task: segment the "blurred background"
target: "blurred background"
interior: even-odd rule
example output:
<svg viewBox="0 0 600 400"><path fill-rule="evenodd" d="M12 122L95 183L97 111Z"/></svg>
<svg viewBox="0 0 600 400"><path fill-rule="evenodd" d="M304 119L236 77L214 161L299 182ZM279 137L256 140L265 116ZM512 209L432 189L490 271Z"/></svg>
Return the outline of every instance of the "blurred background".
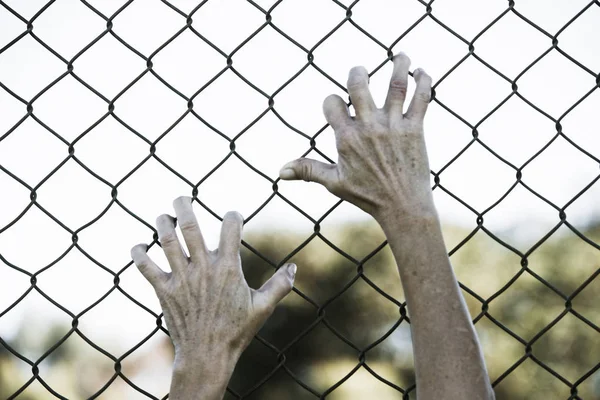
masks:
<svg viewBox="0 0 600 400"><path fill-rule="evenodd" d="M246 218L242 259L248 283L257 288L282 264L291 260L299 265L295 291L283 301L243 356L233 376L226 399L313 399L416 398L409 319L396 266L380 229L370 217L314 184L276 180L282 164L303 155L326 161L336 161L335 139L321 112L322 99L333 92L347 98L344 86L349 68L363 64L371 73L371 89L378 106L383 104L391 71L390 54L404 51L434 78L435 96L425 121L434 195L448 250L484 349L487 365L499 399L600 399L600 201L600 91L599 2L583 0L489 0L363 0L355 1L309 0L129 0L0 0L0 398L39 399L65 398L140 399L167 396L173 349L159 318L160 308L152 289L131 263L128 249L140 242L151 244L150 255L166 270L168 265L155 241L154 220L161 213L172 213L171 201L182 194L196 197L194 206L209 246L216 247L222 214L238 209Z"/></svg>

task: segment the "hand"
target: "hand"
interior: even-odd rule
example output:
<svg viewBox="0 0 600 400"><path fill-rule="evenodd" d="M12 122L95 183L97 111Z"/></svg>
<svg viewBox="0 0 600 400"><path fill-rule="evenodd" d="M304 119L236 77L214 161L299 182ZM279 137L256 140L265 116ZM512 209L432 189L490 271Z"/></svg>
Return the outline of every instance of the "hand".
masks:
<svg viewBox="0 0 600 400"><path fill-rule="evenodd" d="M356 205L379 220L386 218L389 212L400 212L406 216L427 216L434 212L433 200L430 187L428 162L424 139L423 122L431 94L431 78L421 69L415 70L416 90L407 112L403 115L403 107L406 97L410 59L401 52L393 58L394 68L385 105L381 110L376 107L368 87L369 77L365 67L355 67L350 72L347 87L357 115L352 118L343 99L336 95L331 95L325 99L323 107L326 120L334 129L339 156L337 164L327 164L309 159L299 159L286 164L280 172L281 179L313 181L323 185L333 194Z"/></svg>
<svg viewBox="0 0 600 400"><path fill-rule="evenodd" d="M293 263L282 267L258 290L250 289L244 278L239 254L243 221L242 216L236 212L229 212L224 216L218 250L208 252L192 208L192 198L180 197L173 202L176 215L189 253L189 258L185 253L175 230L176 220L167 214L157 217L157 226L160 242L173 272L167 274L148 257L146 244L141 244L132 248L131 255L137 267L154 288L159 299L175 350L175 369L180 372L193 371L198 375L195 380L204 383L225 380L226 384L238 358L279 302L292 290L296 268ZM229 373L226 379L221 375ZM189 397L182 395L177 398Z"/></svg>

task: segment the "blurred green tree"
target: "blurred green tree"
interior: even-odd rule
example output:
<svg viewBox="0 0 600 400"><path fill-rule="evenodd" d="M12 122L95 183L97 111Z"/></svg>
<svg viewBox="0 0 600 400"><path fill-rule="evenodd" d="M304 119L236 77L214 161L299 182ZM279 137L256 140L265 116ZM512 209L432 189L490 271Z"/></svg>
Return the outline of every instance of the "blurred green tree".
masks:
<svg viewBox="0 0 600 400"><path fill-rule="evenodd" d="M413 360L408 322L404 319L403 294L394 260L388 247L379 247L386 240L376 224L354 224L341 227L337 233L326 238L346 255L335 251L318 235L291 258L299 267L296 284L298 292L290 294L259 334L267 343L255 340L238 365L231 384L237 394L251 393L248 399L313 399L332 389L329 399L363 398L355 389L356 381L367 387L372 398L400 398L391 384L408 391L406 398L415 398ZM470 290L463 291L480 337L492 380L496 382L497 399L600 399L600 281L600 246L600 223L587 228L583 234L588 243L564 225L544 242L518 254L500 244L483 230L479 230L451 256L458 279ZM273 264L279 264L306 239L287 232L250 235L247 240L262 257L247 250L243 252L243 265L249 283L256 288L273 272ZM453 226L444 230L447 243L459 243L471 233ZM391 386L378 382L369 370L387 380ZM357 366L356 374L336 388Z"/></svg>
<svg viewBox="0 0 600 400"><path fill-rule="evenodd" d="M254 250L242 250L243 267L249 284L255 288L271 276L275 266L289 260L299 265L295 289L276 310L240 360L230 384L235 393L245 398L266 400L327 398L333 400L375 398L384 400L403 398L416 398L414 369L409 319L396 266L381 230L374 222L339 226L323 236L319 233L304 236L290 232L247 232L244 239ZM445 227L444 234L451 253L451 259L479 335L498 400L600 399L600 246L600 222L583 229L579 236L564 224L546 240L529 248L506 234L501 235L509 247L502 245L481 228L474 232L455 227ZM17 359L0 345L0 398L8 398L18 387L23 375ZM39 343L10 342L19 352L34 346L41 351L52 346L68 328L50 327L45 334L38 332ZM68 373L85 352L74 349L61 348L47 360L56 368L61 366ZM228 393L225 399L236 399L236 395Z"/></svg>

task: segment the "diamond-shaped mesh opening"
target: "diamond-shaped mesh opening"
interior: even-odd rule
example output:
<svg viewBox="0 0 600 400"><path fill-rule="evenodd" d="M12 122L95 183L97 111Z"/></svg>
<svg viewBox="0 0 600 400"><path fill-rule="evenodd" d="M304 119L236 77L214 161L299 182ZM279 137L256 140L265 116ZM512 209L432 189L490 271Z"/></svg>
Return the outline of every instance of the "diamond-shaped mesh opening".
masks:
<svg viewBox="0 0 600 400"><path fill-rule="evenodd" d="M387 88L392 54L402 50L434 77L435 85L426 128L434 197L441 216L448 251L481 342L497 399L600 399L600 253L600 138L598 134L600 101L599 2L587 0L540 2L515 1L331 0L126 1L122 0L0 0L0 341L0 398L167 398L173 353L155 293L132 265L128 248L139 242L155 243L154 218L170 209L173 198L185 194L195 197L195 208L209 247L216 247L221 216L230 209L240 210L248 222L241 259L249 286L258 287L282 264L291 260L299 266L295 290L279 306L241 358L225 399L408 399L416 396L410 322L398 273L381 229L363 211L340 201L318 184L278 181L278 169L285 161L305 155L328 163L336 160L335 138L321 114L322 98L333 92L347 99L345 85L348 68L362 63L369 71L375 101L381 106ZM168 271L167 261L157 245L150 248L149 255Z"/></svg>

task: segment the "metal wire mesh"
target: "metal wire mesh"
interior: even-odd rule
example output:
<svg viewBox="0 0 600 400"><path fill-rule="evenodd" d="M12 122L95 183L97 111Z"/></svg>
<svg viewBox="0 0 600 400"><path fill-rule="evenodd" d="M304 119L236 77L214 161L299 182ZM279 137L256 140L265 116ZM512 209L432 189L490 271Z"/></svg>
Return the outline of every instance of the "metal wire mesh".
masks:
<svg viewBox="0 0 600 400"><path fill-rule="evenodd" d="M306 70L311 68L344 91L345 87L315 62L314 52L343 26L350 25L388 54L370 73L371 77L391 60L394 47L424 21L432 21L464 43L465 55L435 83L432 100L472 130L472 140L445 165L432 173L435 191L443 191L472 212L477 220L477 226L466 238L449 251L450 256L463 247L477 232L482 231L521 259L521 268L509 282L490 296L483 297L462 283L462 289L480 302L481 311L474 319L475 324L486 318L523 345L523 355L492 383L496 386L527 360L533 361L570 389L570 399L580 399L577 388L600 368L600 358L594 367L574 381L567 379L532 353L532 346L564 317L570 315L578 319L598 334L600 327L573 308L572 301L600 275L599 268L571 293L565 293L528 267L529 257L561 227L566 227L598 251L600 246L577 229L567 218L566 209L600 179L600 174L565 204L556 204L538 193L521 179L523 169L541 154L558 138L568 141L580 154L600 165L600 160L573 141L563 132L561 121L600 87L600 76L559 47L560 34L591 8L600 6L600 1L591 1L565 25L554 33L548 32L520 13L517 2L508 0L505 10L471 40L467 40L436 17L434 1L414 0L422 5L422 15L390 43L384 44L353 20L353 9L361 0L346 5L336 0L331 0L340 10L340 22L310 49L305 47L279 27L272 13L284 0L277 1L268 10L251 0L246 1L264 15L264 23L230 52L224 51L201 34L192 24L194 16L208 1L202 1L188 14L166 0L161 0L181 21L181 29L148 56L121 38L113 28L113 21L134 2L129 0L110 16L104 14L87 1L79 1L106 24L106 29L69 60L43 41L34 28L37 19L51 7L54 1L49 1L30 19L25 18L4 2L0 1L1 11L8 12L20 20L25 28L22 33L0 49L0 55L25 38L32 38L64 64L65 71L31 98L24 98L10 89L10 83L0 81L0 87L21 103L27 111L20 120L0 136L0 143L20 129L26 120L33 119L68 147L69 155L33 187L0 163L0 170L30 191L30 203L17 218L0 228L0 235L15 226L31 208L36 207L72 235L72 245L56 260L34 273L13 264L0 254L0 259L11 268L29 277L31 286L7 308L0 311L0 319L32 292L37 292L71 318L72 328L38 359L28 359L0 337L0 345L14 356L31 366L32 377L9 398L15 398L36 380L52 395L58 398L66 398L48 384L40 374L38 366L72 335L78 335L89 345L114 362L114 375L92 398L100 397L118 376L134 389L150 398L157 398L128 378L121 369L121 363L155 334L166 330L161 318L120 287L120 275L132 267L131 261L116 273L90 255L78 244L78 234L101 219L111 207L119 207L153 231L152 246L159 243L153 227L119 201L119 187L150 159L154 159L189 186L190 193L200 205L217 219L222 217L197 197L202 184L229 159L235 157L272 186L272 194L245 221L252 219L277 197L299 212L314 225L314 233L280 262L274 262L248 243L243 243L247 249L275 268L292 258L315 238L319 238L336 252L356 266L355 277L337 293L326 301L318 303L296 288L296 293L314 306L316 311L314 322L289 343L288 348L305 337L319 324L325 324L337 338L352 347L357 352L356 367L325 392L317 391L285 367L285 349L279 349L260 337L256 337L277 355L279 361L277 367L245 393L239 393L230 388L228 393L235 398L247 398L277 373L283 371L317 398L324 398L347 380L361 367L365 368L378 380L395 389L405 398L415 398L415 386L401 387L381 376L366 363L366 354L383 341L401 324L409 323L405 305L387 294L364 275L363 265L387 246L384 241L363 259L357 259L340 248L321 233L320 223L342 203L338 203L316 220L278 191L278 182L254 166L236 151L236 140L268 113L272 113L291 129L307 140L309 144L302 156L318 153L324 159L334 162L316 146L316 139L326 130L326 125L309 136L287 123L275 108L275 97ZM37 202L37 193L47 180L63 167L71 159L110 188L112 200L103 212L87 224L74 231ZM478 127L513 97L518 97L538 113L555 124L556 132L544 146L521 165L515 165L499 154L479 137ZM367 347L358 346L327 322L325 309L358 280L362 280L400 309L399 319L388 332ZM103 301L112 291L119 291L132 302L156 318L156 328L146 338L120 357L116 357L99 346L78 329L79 319ZM191 182L155 154L157 144L187 115L192 115L230 143L230 153L198 182ZM516 177L513 186L489 208L480 212L443 185L444 171L475 143L481 145L491 154L514 171ZM106 118L113 118L148 144L149 152L144 160L114 185L99 176L75 155L76 143ZM558 118L548 114L519 92L518 81L552 51L557 51L596 81L594 86ZM101 268L114 277L114 286L95 302L76 315L57 302L36 285L37 277L62 259L75 247ZM503 201L517 187L522 187L554 209L561 219L548 233L526 251L522 252L499 238L483 224L485 215ZM231 138L223 134L194 109L194 99L227 71L232 72L268 101L268 106L254 121ZM489 313L489 304L506 292L521 275L533 277L564 301L564 312L547 323L532 339L524 339ZM503 80L512 85L512 92L493 108L476 124L470 123L446 104L436 93L436 88L462 64L469 59L475 59ZM115 113L115 102L147 74L151 74L167 88L187 102L187 111L155 140L150 140L120 119ZM507 14L512 14L545 36L549 47L512 80L474 52L476 41ZM307 60L289 80L269 94L236 69L234 60L237 53L263 30L271 28L305 54ZM72 77L105 102L107 109L104 115L71 142L44 123L35 113L35 102L67 76ZM191 96L187 96L172 85L153 69L153 58L185 31L191 32L222 56L223 68ZM146 68L113 98L109 98L79 76L73 66L78 59L106 35L111 36L146 63Z"/></svg>

